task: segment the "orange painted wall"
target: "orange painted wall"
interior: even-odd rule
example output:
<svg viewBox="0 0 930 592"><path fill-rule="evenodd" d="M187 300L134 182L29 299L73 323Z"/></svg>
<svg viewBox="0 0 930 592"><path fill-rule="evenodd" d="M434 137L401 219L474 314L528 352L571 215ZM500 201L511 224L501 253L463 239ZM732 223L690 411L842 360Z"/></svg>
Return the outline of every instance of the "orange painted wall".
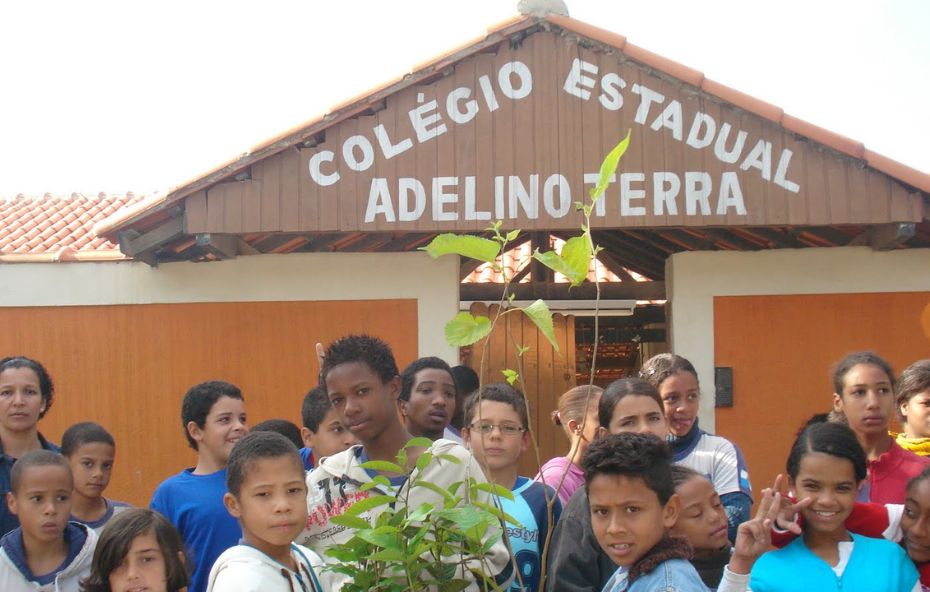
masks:
<svg viewBox="0 0 930 592"><path fill-rule="evenodd" d="M146 506L157 483L195 462L195 453L187 447L180 423L180 402L188 387L203 380L220 379L234 383L243 390L250 425L271 418L286 418L299 425L302 396L315 384L318 371L314 347L316 341L327 343L345 334L366 332L390 342L401 368L417 356L417 304L415 300L360 301L214 303L15 308L0 308L0 351L5 355L26 355L41 361L51 373L56 389L53 407L38 426L44 435L58 444L63 430L76 421L95 420L109 429L118 443L114 476L105 495Z"/></svg>
<svg viewBox="0 0 930 592"><path fill-rule="evenodd" d="M915 360L930 357L930 343L920 327L921 312L930 304L930 292L907 293L718 297L714 299L715 366L733 366L734 386L734 407L716 409L717 432L735 441L744 452L756 493L772 481L776 474L783 471L788 451L798 429L815 413L828 411L832 406L831 367L849 351L872 349L887 359L898 372ZM705 388L713 389L711 381Z"/></svg>

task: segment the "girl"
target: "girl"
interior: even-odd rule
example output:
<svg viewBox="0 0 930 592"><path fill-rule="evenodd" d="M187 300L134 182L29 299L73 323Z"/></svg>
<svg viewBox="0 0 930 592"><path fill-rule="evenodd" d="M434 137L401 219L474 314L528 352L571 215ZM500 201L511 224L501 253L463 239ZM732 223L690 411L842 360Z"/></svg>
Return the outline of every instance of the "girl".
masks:
<svg viewBox="0 0 930 592"><path fill-rule="evenodd" d="M902 433L896 435L896 443L905 449L921 456L930 456L930 360L920 360L907 367L902 373L896 385L896 405L902 424Z"/></svg>
<svg viewBox="0 0 930 592"><path fill-rule="evenodd" d="M593 531L588 497L582 488L563 509L561 516L554 530L547 565L547 591L599 592L610 579L618 567L599 545ZM637 378L619 379L610 384L600 397L597 412L598 423L597 436L629 432L648 433L663 441L669 432L661 401L655 388L647 382Z"/></svg>
<svg viewBox="0 0 930 592"><path fill-rule="evenodd" d="M855 352L849 354L837 363L833 372L834 398L834 410L843 416L865 452L868 462L868 481L859 493L859 501L869 501L877 503L903 503L905 486L909 480L919 474L930 461L900 447L888 433L889 423L894 413L895 403L893 388L894 374L889 364L873 352Z"/></svg>
<svg viewBox="0 0 930 592"><path fill-rule="evenodd" d="M29 358L19 356L0 359L0 502L0 536L18 527L20 523L4 502L11 489L10 471L17 458L30 451L44 449L58 452L59 448L46 440L37 429L37 423L49 410L53 401L54 389L52 381L46 369L38 362Z"/></svg>
<svg viewBox="0 0 930 592"><path fill-rule="evenodd" d="M599 386L577 386L560 396L557 411L552 412L552 421L563 428L571 444L567 455L554 458L544 463L534 480L542 482L556 491L561 505L565 507L572 495L584 482L583 472L578 463L598 430L598 403L603 391Z"/></svg>
<svg viewBox="0 0 930 592"><path fill-rule="evenodd" d="M74 478L74 487L72 500L71 519L84 524L99 534L106 523L116 515L131 506L123 502L109 500L102 495L110 482L115 454L115 443L110 433L98 424L91 422L82 422L69 427L62 436L62 454L68 459Z"/></svg>
<svg viewBox="0 0 930 592"><path fill-rule="evenodd" d="M90 575L81 585L82 592L126 592L130 590L145 590L149 592L180 592L189 584L181 538L170 522L157 512L148 509L132 508L113 518L103 530L94 553Z"/></svg>
<svg viewBox="0 0 930 592"><path fill-rule="evenodd" d="M730 560L731 548L727 535L727 516L719 497L710 481L692 469L677 465L672 467L672 478L675 491L680 500L680 512L674 525L670 530L670 534L686 538L694 549L694 556L691 562L697 570L707 588L716 589L723 576L724 568Z"/></svg>
<svg viewBox="0 0 930 592"><path fill-rule="evenodd" d="M866 458L852 431L844 426L832 423L820 423L809 426L795 441L787 462L789 483L797 499L810 498L810 502L800 510L804 520L803 535L784 548L764 554L753 566L750 575L750 589L755 592L807 590L881 591L907 592L920 590L917 571L901 548L888 541L851 534L844 524L853 509L858 486L866 477Z"/></svg>
<svg viewBox="0 0 930 592"><path fill-rule="evenodd" d="M728 536L731 541L735 540L736 530L739 524L749 518L752 501L748 471L740 451L735 445L725 438L709 434L700 429L697 415L700 401L700 390L697 373L693 365L685 358L672 354L660 354L648 360L641 369L640 376L652 384L659 392L668 422L670 434L668 439L674 453L673 462L689 467L701 474L708 476L720 497L728 517Z"/></svg>

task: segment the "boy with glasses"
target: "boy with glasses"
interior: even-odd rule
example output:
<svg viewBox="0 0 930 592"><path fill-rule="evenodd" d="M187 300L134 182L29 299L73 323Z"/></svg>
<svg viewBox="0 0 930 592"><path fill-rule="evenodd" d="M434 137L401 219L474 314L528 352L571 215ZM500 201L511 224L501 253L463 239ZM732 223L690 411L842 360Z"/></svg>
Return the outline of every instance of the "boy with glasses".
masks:
<svg viewBox="0 0 930 592"><path fill-rule="evenodd" d="M523 394L505 382L483 386L479 395L472 396L466 405L464 416L463 438L484 470L490 481L513 492L514 500L499 498L502 510L519 524L507 524L507 533L511 550L516 562L517 572L511 590L538 591L541 577L541 558L548 530L553 527L561 512L561 506L552 488L517 474L517 463L529 444L527 404ZM553 500L552 517L550 521L547 500Z"/></svg>

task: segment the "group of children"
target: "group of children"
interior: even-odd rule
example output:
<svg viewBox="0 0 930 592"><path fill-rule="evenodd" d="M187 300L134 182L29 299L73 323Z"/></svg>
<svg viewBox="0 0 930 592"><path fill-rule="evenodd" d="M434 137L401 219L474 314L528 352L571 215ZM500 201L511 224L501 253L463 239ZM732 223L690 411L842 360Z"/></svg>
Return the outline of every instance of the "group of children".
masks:
<svg viewBox="0 0 930 592"><path fill-rule="evenodd" d="M930 591L930 467L921 453L930 451L930 362L918 362L902 373L895 396L895 375L885 361L868 351L850 354L835 367L833 411L813 419L799 434L785 462L789 495L781 493L781 477L762 493L754 518L748 471L736 445L699 428L700 387L694 366L680 356L665 353L647 361L637 377L618 380L604 388L581 386L564 393L552 418L569 436L569 453L546 462L534 478L518 475L518 461L531 444L527 398L507 382L464 388L467 378L438 358L421 358L400 372L388 344L371 336L349 336L333 342L321 355L320 385L303 398L302 430L271 422L249 431L242 391L227 382L213 381L192 386L181 403L182 427L198 463L159 484L147 510L104 498L116 453L113 438L97 423L77 423L64 433L60 451L39 433L36 425L53 401L52 381L40 363L23 357L0 359L0 486L9 493L0 514L0 590L121 591L340 591L348 579L330 548L353 540L356 530L335 516L351 515L375 526L385 507L364 501L388 492L410 508L436 507L462 482L491 483L513 493L511 499L484 485L462 503L498 508L507 519L486 528L481 556L449 558L449 579L465 581L465 589L594 592L825 590ZM896 411L902 419L903 433L889 436L889 423ZM406 445L406 467L391 466Z"/></svg>

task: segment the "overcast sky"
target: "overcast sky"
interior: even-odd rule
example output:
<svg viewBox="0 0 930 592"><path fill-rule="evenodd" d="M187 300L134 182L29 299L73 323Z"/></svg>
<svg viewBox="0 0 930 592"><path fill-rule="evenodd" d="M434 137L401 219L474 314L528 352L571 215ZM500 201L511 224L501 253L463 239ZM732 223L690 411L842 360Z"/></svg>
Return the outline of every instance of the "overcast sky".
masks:
<svg viewBox="0 0 930 592"><path fill-rule="evenodd" d="M273 1L253 2L194 0L83 2L6 2L0 5L0 195L83 192L144 193L176 185L276 134L325 112L328 107L406 73L412 66L482 34L485 28L516 14L516 0ZM923 0L686 1L568 0L570 16L626 36L629 41L704 72L706 76L779 106L791 114L865 143L868 148L930 173L930 2Z"/></svg>

